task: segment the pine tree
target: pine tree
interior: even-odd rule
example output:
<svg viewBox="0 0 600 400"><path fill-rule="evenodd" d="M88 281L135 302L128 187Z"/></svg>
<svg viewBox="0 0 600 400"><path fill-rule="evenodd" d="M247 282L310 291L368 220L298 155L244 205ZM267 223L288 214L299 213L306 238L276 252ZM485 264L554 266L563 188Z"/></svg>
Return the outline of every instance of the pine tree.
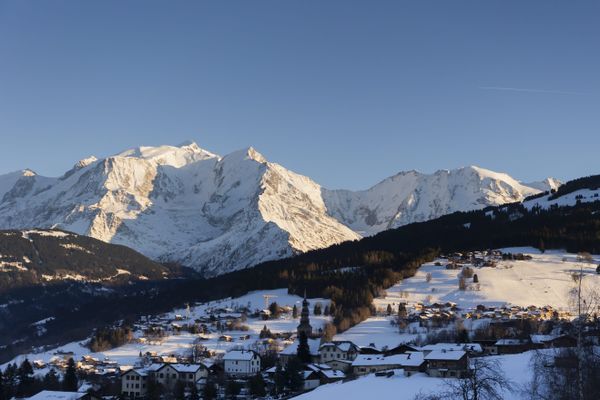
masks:
<svg viewBox="0 0 600 400"><path fill-rule="evenodd" d="M282 365L278 363L276 367L276 369L274 377L274 387L275 395L279 395L283 393L285 391L286 381L286 375L281 366Z"/></svg>
<svg viewBox="0 0 600 400"><path fill-rule="evenodd" d="M75 363L72 357L68 361L67 368L64 377L62 385L64 391L70 391L75 392L78 388L78 380L76 374Z"/></svg>
<svg viewBox="0 0 600 400"><path fill-rule="evenodd" d="M200 400L199 392L198 391L197 386L196 384L192 384L189 400Z"/></svg>
<svg viewBox="0 0 600 400"><path fill-rule="evenodd" d="M297 358L293 358L289 360L285 370L286 382L288 387L292 392L296 392L300 391L303 387L304 381L302 372L303 368L301 361Z"/></svg>
<svg viewBox="0 0 600 400"><path fill-rule="evenodd" d="M33 385L34 380L33 375L33 369L27 357L21 364L17 372L18 378L18 383L16 391L16 397L24 397L34 393L29 393Z"/></svg>
<svg viewBox="0 0 600 400"><path fill-rule="evenodd" d="M46 390L60 390L60 382L59 378L54 369L51 369L44 377L43 381L43 385Z"/></svg>
<svg viewBox="0 0 600 400"><path fill-rule="evenodd" d="M305 333L306 332L301 332L299 336L299 341L297 353L298 359L303 363L310 363L311 361L310 349L308 343L308 339Z"/></svg>
<svg viewBox="0 0 600 400"><path fill-rule="evenodd" d="M236 399L239 394L241 390L241 387L239 383L233 379L229 379L227 383L226 388L226 394L228 398L232 399Z"/></svg>
<svg viewBox="0 0 600 400"><path fill-rule="evenodd" d="M294 304L292 312L292 315L293 319L297 319L298 317L298 309L296 305Z"/></svg>
<svg viewBox="0 0 600 400"><path fill-rule="evenodd" d="M4 382L4 377L0 368L0 400L7 400L7 399Z"/></svg>
<svg viewBox="0 0 600 400"><path fill-rule="evenodd" d="M204 387L203 392L203 400L213 400L216 398L217 394L217 389L215 384L214 381L209 379Z"/></svg>
<svg viewBox="0 0 600 400"><path fill-rule="evenodd" d="M249 381L249 390L251 395L255 397L264 397L266 394L266 384L260 373L252 377Z"/></svg>
<svg viewBox="0 0 600 400"><path fill-rule="evenodd" d="M317 302L314 307L313 310L313 314L316 315L321 315L322 313L322 304L319 302Z"/></svg>
<svg viewBox="0 0 600 400"><path fill-rule="evenodd" d="M389 304L387 305L387 309L386 311L388 316L390 316L392 313L392 309L391 304Z"/></svg>

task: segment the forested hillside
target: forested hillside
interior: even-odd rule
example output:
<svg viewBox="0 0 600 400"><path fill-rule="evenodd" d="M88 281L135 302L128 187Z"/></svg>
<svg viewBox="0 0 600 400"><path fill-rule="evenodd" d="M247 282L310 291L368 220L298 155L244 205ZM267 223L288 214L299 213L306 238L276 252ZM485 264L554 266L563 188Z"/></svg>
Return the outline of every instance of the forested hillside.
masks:
<svg viewBox="0 0 600 400"><path fill-rule="evenodd" d="M0 356L4 359L26 345L52 343L81 338L93 328L117 320L137 317L168 310L185 302L202 301L240 295L252 290L287 287L292 293L303 293L305 289L311 297L329 298L334 302L331 309L337 329L341 331L369 316L372 298L401 279L413 275L420 265L442 253L514 246L531 246L541 248L561 248L573 252L586 251L600 254L600 202L592 196L560 207L553 205L546 208L526 203L518 203L466 213L456 213L427 222L408 225L357 241L348 242L283 260L264 263L250 270L238 271L211 279L191 279L138 282L126 287L116 287L111 291L97 290L99 285L68 283L59 288L46 288L41 292L23 289L5 294L0 300L3 305L0 314L0 342L10 343L18 337L25 340L7 347ZM57 317L45 325L47 332L41 337L36 336L27 321L48 317L50 315ZM10 320L12 329L5 329Z"/></svg>

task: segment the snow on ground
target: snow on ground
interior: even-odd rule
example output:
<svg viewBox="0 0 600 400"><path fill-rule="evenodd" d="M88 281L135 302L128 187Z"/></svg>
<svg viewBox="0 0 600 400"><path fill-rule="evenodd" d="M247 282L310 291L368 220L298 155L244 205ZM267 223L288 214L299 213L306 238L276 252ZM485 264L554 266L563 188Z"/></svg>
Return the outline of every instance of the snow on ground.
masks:
<svg viewBox="0 0 600 400"><path fill-rule="evenodd" d="M214 332L202 335L192 334L188 332L170 333L160 341L149 341L144 342L134 341L123 346L103 352L93 353L84 345L85 341L71 343L42 353L21 355L10 361L19 364L27 357L30 361L40 360L46 363L56 356L56 352L74 352L73 358L78 361L84 355L90 355L101 360L107 358L116 362L122 366L130 366L138 362L140 353L155 352L159 355L184 355L189 353L193 344L201 335L204 339L200 343L208 349L220 353L224 353L231 349L238 348L251 348L259 338L259 333L265 325L274 333L283 332L295 332L300 320L291 318L291 314L283 314L280 319L267 320L248 318L245 324L249 326L249 331L234 331ZM193 307L174 310L161 316L165 320L174 320L176 315L183 318L173 322L181 325L193 323L195 319L209 315L211 310L234 308L238 306L244 306L254 310L261 310L265 308L265 301L263 295L270 295L268 303L276 302L280 306L297 306L299 313L301 309L302 297L288 294L286 289L271 290L251 292L238 298L231 298L199 304ZM311 315L311 324L316 331L329 321L329 317L312 315L312 309L317 302L321 302L324 308L330 300L316 298L309 299ZM231 336L233 340L229 342L218 340L221 335ZM143 336L141 331L135 331L136 339ZM42 369L35 372L42 374L46 373L48 369ZM1 370L6 368L8 363L0 366ZM251 336L246 340L245 335Z"/></svg>
<svg viewBox="0 0 600 400"><path fill-rule="evenodd" d="M436 266L434 262L423 265L412 278L407 279L389 288L385 297L375 299L374 304L378 310L384 311L389 303L396 312L399 303L404 302L409 306L420 302L425 304L453 302L461 309L471 309L481 304L487 306L500 306L508 304L522 306L550 306L563 311L571 310L569 291L574 287L572 276L582 265L585 276L584 281L587 285L600 289L600 276L596 272L596 268L600 262L600 256L593 256L595 262L588 264L577 262L577 255L554 250L541 253L537 249L526 247L499 249L505 253L521 253L531 255L533 260L519 261L499 261L495 268L488 267L474 268L474 272L479 276L480 291L472 290L462 291L458 289L458 274L461 270L447 270L445 266L448 260L438 260L442 266ZM398 334L398 327L389 324L392 317L374 316L336 336L337 340L350 340L359 345L366 346L372 343L379 347L396 345L403 342L410 342L418 336L413 333ZM427 273L431 273L431 282L426 281ZM466 328L470 327L470 321L466 321Z"/></svg>
<svg viewBox="0 0 600 400"><path fill-rule="evenodd" d="M566 194L552 200L549 199L553 194L547 195L534 199L523 202L524 206L530 210L534 207L540 207L543 209L547 209L553 206L572 206L579 202L585 202L583 203L600 201L600 190L598 189L593 190L589 189L582 189Z"/></svg>
<svg viewBox="0 0 600 400"><path fill-rule="evenodd" d="M373 374L344 383L338 383L325 385L295 398L299 400L327 400L337 398L348 400L363 400L367 398L405 400L412 400L417 394L426 394L441 393L449 389L444 385L444 379L431 377L424 374L416 374L409 377L405 377L402 370L397 370L391 378L377 377ZM511 393L505 388L504 398L514 400L526 400L527 398L520 389L527 386L531 378L530 360L533 352L528 352L523 354L499 356L490 358L499 360L503 370L507 377L513 384L506 387L519 389Z"/></svg>

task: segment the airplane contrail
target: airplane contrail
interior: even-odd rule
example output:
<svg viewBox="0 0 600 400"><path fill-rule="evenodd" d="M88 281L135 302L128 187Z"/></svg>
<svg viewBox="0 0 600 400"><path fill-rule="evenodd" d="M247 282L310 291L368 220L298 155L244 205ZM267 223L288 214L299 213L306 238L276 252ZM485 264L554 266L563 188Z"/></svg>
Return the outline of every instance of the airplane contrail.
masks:
<svg viewBox="0 0 600 400"><path fill-rule="evenodd" d="M479 89L484 90L507 91L517 92L536 93L556 94L573 95L586 95L586 93L566 91L550 90L541 89L525 88L505 87L495 86L479 86Z"/></svg>

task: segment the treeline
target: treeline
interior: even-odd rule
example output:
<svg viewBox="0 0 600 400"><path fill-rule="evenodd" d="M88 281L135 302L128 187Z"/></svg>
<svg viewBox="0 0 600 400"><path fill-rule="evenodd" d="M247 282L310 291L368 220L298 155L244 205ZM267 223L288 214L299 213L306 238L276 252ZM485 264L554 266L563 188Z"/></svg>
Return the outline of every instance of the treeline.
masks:
<svg viewBox="0 0 600 400"><path fill-rule="evenodd" d="M53 368L45 376L34 376L33 367L27 358L18 366L14 363L8 365L4 371L0 371L0 400L6 400L14 398L20 398L29 397L43 390L66 391L77 391L78 387L78 379L76 374L75 363L71 357L68 362L64 377L61 378Z"/></svg>
<svg viewBox="0 0 600 400"><path fill-rule="evenodd" d="M92 352L97 352L109 350L123 345L130 342L133 337L132 329L128 326L118 327L107 327L96 330L91 339L88 346Z"/></svg>

